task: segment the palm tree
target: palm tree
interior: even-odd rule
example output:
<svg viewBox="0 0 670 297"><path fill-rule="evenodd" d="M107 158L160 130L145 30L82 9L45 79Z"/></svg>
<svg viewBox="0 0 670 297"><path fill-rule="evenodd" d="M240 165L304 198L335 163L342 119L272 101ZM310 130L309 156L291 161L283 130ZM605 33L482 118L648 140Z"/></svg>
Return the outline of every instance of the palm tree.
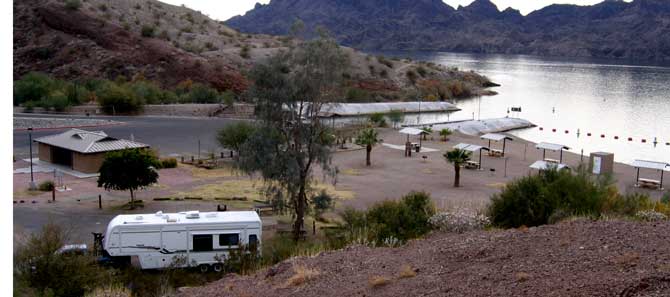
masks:
<svg viewBox="0 0 670 297"><path fill-rule="evenodd" d="M449 140L448 139L447 137L452 134L452 131L450 129L446 128L440 130L439 134L440 134L445 142Z"/></svg>
<svg viewBox="0 0 670 297"><path fill-rule="evenodd" d="M455 174L454 187L460 187L460 173L461 165L465 163L470 160L470 152L460 149L454 149L454 150L447 152L443 155L448 162L454 164Z"/></svg>
<svg viewBox="0 0 670 297"><path fill-rule="evenodd" d="M433 131L432 127L422 127L421 130L426 133L423 133L423 139L426 140L427 140L427 136L433 132Z"/></svg>
<svg viewBox="0 0 670 297"><path fill-rule="evenodd" d="M356 138L356 144L362 146L366 146L366 166L371 166L370 156L373 146L374 146L381 142L381 140L377 138L378 134L376 130L372 128L367 128L360 131L359 132Z"/></svg>

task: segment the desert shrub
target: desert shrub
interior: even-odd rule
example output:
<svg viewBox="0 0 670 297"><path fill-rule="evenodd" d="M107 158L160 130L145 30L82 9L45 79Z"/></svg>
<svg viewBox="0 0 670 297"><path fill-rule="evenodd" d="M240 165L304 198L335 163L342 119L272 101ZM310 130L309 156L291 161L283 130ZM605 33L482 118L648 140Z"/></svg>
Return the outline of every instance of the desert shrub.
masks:
<svg viewBox="0 0 670 297"><path fill-rule="evenodd" d="M33 112L36 105L37 104L33 101L28 101L30 102L25 102L23 105L24 109L23 111L27 113L29 113Z"/></svg>
<svg viewBox="0 0 670 297"><path fill-rule="evenodd" d="M409 79L411 83L415 83L418 77L417 76L416 72L415 72L412 70L408 70L406 73L407 78Z"/></svg>
<svg viewBox="0 0 670 297"><path fill-rule="evenodd" d="M153 104L162 103L164 100L166 95L157 84L149 81L142 80L138 80L127 84L126 88L129 88L140 101L147 104Z"/></svg>
<svg viewBox="0 0 670 297"><path fill-rule="evenodd" d="M472 96L473 93L472 86L468 84L461 81L453 80L448 82L447 83L447 89L453 98L466 98Z"/></svg>
<svg viewBox="0 0 670 297"><path fill-rule="evenodd" d="M124 113L134 113L140 111L143 106L143 102L135 94L131 89L124 86L113 83L107 83L105 86L96 92L98 102L105 113L109 114Z"/></svg>
<svg viewBox="0 0 670 297"><path fill-rule="evenodd" d="M256 270L261 267L261 256L258 249L257 245L252 246L240 245L239 244L238 248L230 250L227 259L219 259L224 265L226 272L233 272L241 274L247 274L252 272Z"/></svg>
<svg viewBox="0 0 670 297"><path fill-rule="evenodd" d="M651 210L641 210L643 211L638 211L635 215L635 217L643 221L652 222L667 220L668 218L665 214Z"/></svg>
<svg viewBox="0 0 670 297"><path fill-rule="evenodd" d="M78 0L66 0L65 3L65 7L70 10L78 10L81 6L81 2Z"/></svg>
<svg viewBox="0 0 670 297"><path fill-rule="evenodd" d="M225 126L217 132L217 140L219 144L223 147L234 151L238 153L241 148L247 141L255 132L257 128L254 124L248 122L240 121Z"/></svg>
<svg viewBox="0 0 670 297"><path fill-rule="evenodd" d="M370 115L369 118L370 122L376 125L381 127L386 126L386 121L384 113L378 112Z"/></svg>
<svg viewBox="0 0 670 297"><path fill-rule="evenodd" d="M183 97L187 102L198 103L216 103L220 101L219 94L217 90L200 83L193 83L190 88L190 90L187 95Z"/></svg>
<svg viewBox="0 0 670 297"><path fill-rule="evenodd" d="M16 249L14 256L14 277L15 291L19 287L18 291L27 291L19 288L30 288L39 296L81 296L101 284L105 275L104 270L97 265L92 257L84 255L61 254L57 252L68 240L67 233L57 225L49 223L43 226L41 231L30 236L27 242Z"/></svg>
<svg viewBox="0 0 670 297"><path fill-rule="evenodd" d="M317 217L320 217L322 214L333 206L334 201L333 197L324 190L323 190L313 197L312 198L312 205Z"/></svg>
<svg viewBox="0 0 670 297"><path fill-rule="evenodd" d="M400 123L404 120L404 114L402 110L391 110L388 114L389 120L393 123L394 129Z"/></svg>
<svg viewBox="0 0 670 297"><path fill-rule="evenodd" d="M141 35L144 37L154 37L155 33L155 27L150 25L143 25L141 29Z"/></svg>
<svg viewBox="0 0 670 297"><path fill-rule="evenodd" d="M42 182L38 185L38 190L48 192L53 190L55 186L53 181L49 180Z"/></svg>
<svg viewBox="0 0 670 297"><path fill-rule="evenodd" d="M221 93L221 101L227 106L233 106L235 101L235 95L233 91L228 90Z"/></svg>
<svg viewBox="0 0 670 297"><path fill-rule="evenodd" d="M348 102L360 102L369 100L371 97L369 92L365 90L353 87L348 89L347 90L345 96L345 97Z"/></svg>
<svg viewBox="0 0 670 297"><path fill-rule="evenodd" d="M163 159L159 162L161 163L161 168L176 168L178 165L177 159L173 158L165 158L167 159Z"/></svg>
<svg viewBox="0 0 670 297"><path fill-rule="evenodd" d="M427 71L423 66L419 66L418 68L417 66L417 72L421 77L425 77L427 75Z"/></svg>
<svg viewBox="0 0 670 297"><path fill-rule="evenodd" d="M478 214L464 209L455 209L457 210L448 211L436 214L429 219L430 224L436 229L451 232L461 233L476 230L482 229L491 224L489 218L482 214Z"/></svg>
<svg viewBox="0 0 670 297"><path fill-rule="evenodd" d="M394 246L407 240L418 237L427 233L431 229L429 218L434 214L435 210L429 195L424 192L411 192L403 197L400 201L385 201L374 205L366 212L361 212L349 209L341 215L344 221L340 229L346 234L337 234L337 237L343 238L354 239L360 235L366 236L365 240L373 245L390 245Z"/></svg>
<svg viewBox="0 0 670 297"><path fill-rule="evenodd" d="M488 209L488 215L494 225L502 227L536 226L559 221L563 218L574 215L599 217L604 214L634 216L638 211L654 208L647 195L636 194L622 195L618 193L609 180L591 176L586 170L579 168L576 175L566 170L558 171L554 170L544 171L537 175L523 177L508 184L501 193L494 195Z"/></svg>
<svg viewBox="0 0 670 297"><path fill-rule="evenodd" d="M249 59L250 57L250 50L249 46L245 44L241 47L239 55L243 58L245 59Z"/></svg>
<svg viewBox="0 0 670 297"><path fill-rule="evenodd" d="M381 56L377 56L377 58L378 62L384 65L389 68L393 68L393 62L389 60L385 57L380 55Z"/></svg>

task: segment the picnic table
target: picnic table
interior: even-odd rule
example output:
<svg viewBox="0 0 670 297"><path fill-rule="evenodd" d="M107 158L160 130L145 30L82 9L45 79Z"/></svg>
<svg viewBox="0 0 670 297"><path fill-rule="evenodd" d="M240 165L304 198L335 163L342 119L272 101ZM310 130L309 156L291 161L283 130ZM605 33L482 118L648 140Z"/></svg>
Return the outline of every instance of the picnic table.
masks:
<svg viewBox="0 0 670 297"><path fill-rule="evenodd" d="M659 189L661 186L661 182L657 180L641 178L640 177L636 186L638 187L655 189Z"/></svg>
<svg viewBox="0 0 670 297"><path fill-rule="evenodd" d="M468 169L478 169L480 164L481 163L479 163L475 161L466 161L465 164L465 168Z"/></svg>
<svg viewBox="0 0 670 297"><path fill-rule="evenodd" d="M496 157L503 157L503 151L501 150L494 149L490 149L489 152L489 156Z"/></svg>
<svg viewBox="0 0 670 297"><path fill-rule="evenodd" d="M545 158L544 161L550 163L560 164L560 161L555 159Z"/></svg>

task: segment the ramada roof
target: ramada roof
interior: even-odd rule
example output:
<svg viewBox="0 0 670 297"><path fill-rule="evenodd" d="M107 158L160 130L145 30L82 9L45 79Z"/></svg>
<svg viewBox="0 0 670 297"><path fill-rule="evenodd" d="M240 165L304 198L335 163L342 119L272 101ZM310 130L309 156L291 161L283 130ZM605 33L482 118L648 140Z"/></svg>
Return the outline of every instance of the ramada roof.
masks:
<svg viewBox="0 0 670 297"><path fill-rule="evenodd" d="M102 131L89 131L78 129L72 129L59 134L41 137L34 140L36 142L62 148L81 153L95 153L113 151L131 148L142 148L149 147L149 145L133 141L110 137Z"/></svg>

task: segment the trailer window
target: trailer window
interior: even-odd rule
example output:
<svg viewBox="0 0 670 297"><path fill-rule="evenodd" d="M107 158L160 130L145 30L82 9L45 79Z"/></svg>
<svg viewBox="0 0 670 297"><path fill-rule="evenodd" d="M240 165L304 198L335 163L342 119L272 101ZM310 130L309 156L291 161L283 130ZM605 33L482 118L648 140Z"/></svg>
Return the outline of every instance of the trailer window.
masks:
<svg viewBox="0 0 670 297"><path fill-rule="evenodd" d="M220 234L219 237L219 246L235 246L239 244L239 234Z"/></svg>
<svg viewBox="0 0 670 297"><path fill-rule="evenodd" d="M250 235L249 236L249 246L254 245L258 243L258 239L256 234L252 234Z"/></svg>
<svg viewBox="0 0 670 297"><path fill-rule="evenodd" d="M195 252L212 251L213 249L213 236L211 235L193 235L193 249L191 249Z"/></svg>

